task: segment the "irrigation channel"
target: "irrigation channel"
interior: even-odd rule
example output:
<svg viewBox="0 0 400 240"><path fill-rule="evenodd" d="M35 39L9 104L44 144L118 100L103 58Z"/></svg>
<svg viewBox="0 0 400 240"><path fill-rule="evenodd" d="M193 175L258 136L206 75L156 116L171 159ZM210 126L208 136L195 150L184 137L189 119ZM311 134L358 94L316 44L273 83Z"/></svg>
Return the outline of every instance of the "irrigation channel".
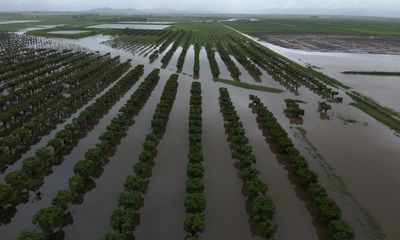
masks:
<svg viewBox="0 0 400 240"><path fill-rule="evenodd" d="M242 123L256 161L253 168L260 172L258 178L268 185L267 196L271 198L276 208L273 222L277 227L274 239L333 239L327 226L311 203L308 191L290 171L284 157L275 146L266 141L257 121L257 116L250 107L249 95L256 95L275 116L302 155L307 159L310 169L318 174L320 184L324 186L329 196L335 200L342 211L342 216L353 228L357 239L396 239L400 234L396 223L399 213L400 192L396 191L400 186L399 137L390 129L363 112L348 104L353 101L342 90L338 90L343 103L330 103L333 109L323 116L317 111L321 96L302 86L294 93L281 84L264 69L260 69L262 74L258 84L238 61L231 56L241 72L239 79L243 82L278 88L286 91L279 93L272 93L241 88L214 81L206 51L203 46L199 53L199 76L196 81L201 82L202 98L202 138L204 195L206 200L204 215L205 230L199 234L199 239L262 239L249 219L248 199L244 193L243 184L237 164L237 157L231 151L218 102L219 88L224 87L228 90L233 104ZM74 173L74 165L84 158L85 152L97 144L101 135L121 108L153 69L160 68L159 81L131 125L127 129L91 187L82 197L82 201L68 207L71 219L56 236L61 239L99 239L113 230L110 224L111 212L118 207L118 194L123 191L125 179L132 174L132 167L138 163L143 141L151 130L151 119L170 74L176 73L178 60L183 48L179 46L173 54L167 66L163 68L161 59L174 46L171 42L154 62L149 63L149 56L154 49L147 55L131 50L113 48L103 42L112 40L112 36L96 35L75 40L56 38L51 39L63 46L83 50L96 51L103 55L109 53L114 57L119 56L122 62L129 60L132 66L144 64L144 75L125 93L110 108L67 155L59 165L53 167L52 173L45 177L40 190L40 198L32 191L27 201L18 205L0 225L0 235L2 239L16 239L22 230L32 231L39 230L32 222L33 215L41 209L49 206L59 190L68 189L68 180ZM184 64L178 78L178 86L176 98L171 110L164 134L157 145L157 150L140 211L140 221L132 233L137 239L184 239L187 233L184 229L186 186L189 145L189 100L195 62L195 49L192 44L187 50ZM10 166L7 172L17 169L22 165L22 160L41 147L69 122L109 89L110 85L57 126ZM284 111L286 98L296 99L306 102L300 106L306 111L300 122L287 117ZM216 57L221 79L232 79L230 70L217 52Z"/></svg>

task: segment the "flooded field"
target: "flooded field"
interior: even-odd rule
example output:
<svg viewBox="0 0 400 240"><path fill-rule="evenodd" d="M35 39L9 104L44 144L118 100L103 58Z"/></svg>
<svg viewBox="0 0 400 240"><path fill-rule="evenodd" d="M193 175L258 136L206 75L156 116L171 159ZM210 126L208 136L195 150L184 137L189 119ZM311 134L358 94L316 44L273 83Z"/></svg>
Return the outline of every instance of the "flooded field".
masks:
<svg viewBox="0 0 400 240"><path fill-rule="evenodd" d="M89 26L86 28L91 28L110 29L143 29L160 30L169 27L169 25L159 24L137 24L120 23L116 24L104 24Z"/></svg>
<svg viewBox="0 0 400 240"><path fill-rule="evenodd" d="M75 35L73 34L85 33L89 31L78 31L70 30L66 30L64 31L52 31L47 33L54 34L66 34L69 35L67 34Z"/></svg>
<svg viewBox="0 0 400 240"><path fill-rule="evenodd" d="M400 138L385 126L349 104L352 100L341 90L337 90L344 103L330 102L333 109L325 116L318 111L318 102L325 100L320 95L303 86L292 92L266 69L261 69L262 75L257 83L247 70L230 54L232 60L241 72L239 79L243 82L282 89L284 93L274 93L245 89L213 81L212 72L205 48L201 47L199 55L199 80L203 95L202 117L203 121L202 138L204 192L206 203L204 214L205 228L199 239L209 240L220 239L262 239L256 232L249 215L249 209L235 155L230 150L232 143L227 141L226 123L222 117L218 101L220 87L227 87L256 159L255 168L260 172L259 178L268 185L267 195L274 201L276 209L274 220L277 228L274 240L310 239L331 240L328 227L319 217L312 205L308 191L289 171L285 156L264 135L258 123L256 114L249 107L249 94L257 95L275 116L301 153L306 158L311 169L317 173L321 184L342 210L343 217L354 228L356 239L397 239L400 235L397 220L399 213L400 192L394 190L400 188ZM152 128L151 120L168 77L177 71L178 60L183 49L180 45L172 54L166 67L162 68L162 60L173 46L170 42L151 64L141 45L134 50L112 48L104 43L116 37L105 35L97 35L78 39L51 38L56 42L77 49L119 56L121 61L131 60L131 65L144 64L144 74L110 109L64 158L62 163L52 168L52 173L45 177L38 198L35 192L29 192L29 200L17 206L9 220L0 224L0 236L5 239L15 239L22 230L38 230L32 222L32 216L41 208L49 207L58 190L68 189L70 176L74 175L74 166L80 160L85 158L85 152L100 142L99 137L107 128L120 109L154 68L160 68L160 80L109 158L88 192L82 197L81 202L72 204L68 210L71 221L58 232L57 239L99 239L112 230L109 217L118 206L118 194L123 191L124 181L138 162L143 141ZM195 45L190 45L178 80L179 86L164 135L158 144L156 155L140 210L140 221L133 233L137 239L184 239L187 234L184 228L188 149L189 101L195 63ZM352 76L341 74L347 70L370 70L395 71L400 62L398 56L327 53L314 53L287 49L264 43L267 47L303 65L308 64L349 86L375 99L384 105L400 111L399 77ZM21 168L23 159L41 147L81 111L83 107L45 136L10 167L6 173ZM293 121L284 112L286 98L301 100L305 114L300 121ZM167 25L139 24L123 24L108 24L93 26L89 28L111 28L164 29ZM215 57L220 74L218 78L232 80L231 72L217 51ZM157 45L150 48L149 55L159 49ZM85 107L103 94L104 90Z"/></svg>
<svg viewBox="0 0 400 240"><path fill-rule="evenodd" d="M8 24L23 23L31 23L40 22L40 20L12 20L10 21L0 21L0 25L4 24Z"/></svg>
<svg viewBox="0 0 400 240"><path fill-rule="evenodd" d="M289 36L281 35L283 36L269 35L256 35L261 39L266 42L283 47L291 49L296 49L311 52L315 51L318 52L364 53L375 54L388 54L399 55L400 47L400 37L380 36L319 36L321 35L312 36L308 35L304 36L295 36L291 35Z"/></svg>
<svg viewBox="0 0 400 240"><path fill-rule="evenodd" d="M400 112L400 84L400 77L384 76L358 75L343 74L344 71L398 71L400 64L400 56L396 55L371 54L341 53L310 52L285 48L266 43L265 45L296 62L306 66L314 66L320 71L340 81L353 89L362 93L376 100L383 105Z"/></svg>

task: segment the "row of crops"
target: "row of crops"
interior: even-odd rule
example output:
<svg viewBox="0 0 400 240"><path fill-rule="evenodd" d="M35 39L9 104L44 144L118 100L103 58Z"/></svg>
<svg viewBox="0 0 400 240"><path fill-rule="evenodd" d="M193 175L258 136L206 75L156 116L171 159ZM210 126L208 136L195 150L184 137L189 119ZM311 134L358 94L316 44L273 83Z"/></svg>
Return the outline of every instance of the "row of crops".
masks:
<svg viewBox="0 0 400 240"><path fill-rule="evenodd" d="M129 129L135 124L135 120L160 81L160 69L154 69L141 81L145 67L141 64L130 70L131 62L120 63L119 58L74 50L43 48L39 47L42 41L35 38L20 39L18 44L12 46L11 41L19 36L9 34L0 57L0 100L0 166L4 174L4 180L0 185L0 221L5 225L11 221L21 205L30 204L30 199L53 173L54 167L62 164L68 154L79 145L81 140L90 133L103 117L137 84L137 88L99 135L94 146L86 149L83 157L73 165L73 173L68 178L68 186L64 189L57 189L57 195L43 208L39 209L27 220L33 222L34 228L20 231L18 240L35 239L39 240L63 238L63 228L74 222L74 206L81 204L89 192L96 187L95 181L102 176L105 168ZM182 47L177 64L178 72L182 70L188 50L192 45L194 52L193 79L200 78L200 50L205 49L213 77L218 78L220 74L216 54L222 59L234 79L239 80L241 74L233 59L240 63L256 81L260 79L262 69L274 73L278 69L286 69L275 76L308 87L325 98L339 102L334 91L297 69L287 65L286 61L257 50L258 46L243 42L240 37L234 34L227 38L221 37L224 33L213 33L201 34L183 30L173 31L129 30L120 32L121 36L104 44L141 54L153 61L159 58L163 68L167 67L178 48ZM109 217L110 232L103 235L103 240L122 239L134 239L136 227L140 224L140 215L156 158L158 145L163 138L178 89L178 74L172 74L166 82L159 102L152 117L150 131L145 137L141 151L123 185L123 190L115 197L118 204ZM257 161L244 128L227 89L220 88L219 104L229 145L245 199L245 210L256 235L266 239L273 238L278 228L275 218L277 211L274 201L268 194L268 186L261 179L255 165ZM306 159L302 157L282 127L256 96L251 96L251 107L258 117L258 122L265 135L271 136L271 144L275 144L287 158L290 167L289 171L298 178L311 197L313 204L328 227L333 239L354 239L353 229L342 217L341 210L323 187L319 184L317 175L308 167ZM204 177L205 175L202 142L203 126L202 91L200 82L193 82L190 92L189 132L184 205L185 213L181 226L186 231L185 239L199 239L206 228L205 214L206 202ZM27 157L21 158L33 146L57 127L54 137ZM294 115L302 111L296 102L288 101L288 108ZM21 163L20 167L7 171L16 162Z"/></svg>
<svg viewBox="0 0 400 240"><path fill-rule="evenodd" d="M338 96L339 92L333 89L342 86L336 81L311 69L303 67L277 54L229 29L221 24L215 27L215 23L202 23L200 29L194 29L186 28L177 24L173 28L160 31L157 35L152 31L139 31L138 29L136 34L124 35L104 43L114 47L134 51L141 49L141 54L149 55L150 64L161 57L162 68L167 67L173 55L180 46L182 50L179 54L176 68L178 73L181 72L189 47L193 46L194 57L193 78L195 79L199 78L200 72L199 56L202 49L206 51L210 66L211 71L214 79L219 79L220 71L216 58L218 54L233 80L240 81L244 76L237 64L241 65L255 81L260 82L262 74L261 69L273 76L275 80L294 93L298 93L298 89L303 86L331 102L340 102L344 99ZM202 30L209 25L217 30ZM149 38L143 42L143 38Z"/></svg>

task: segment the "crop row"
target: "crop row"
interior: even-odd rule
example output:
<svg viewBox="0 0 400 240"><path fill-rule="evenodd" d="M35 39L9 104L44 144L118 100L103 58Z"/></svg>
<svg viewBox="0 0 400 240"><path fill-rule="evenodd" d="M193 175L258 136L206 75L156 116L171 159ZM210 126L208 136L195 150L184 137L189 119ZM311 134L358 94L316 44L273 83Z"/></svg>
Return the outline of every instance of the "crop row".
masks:
<svg viewBox="0 0 400 240"><path fill-rule="evenodd" d="M103 59L102 61L96 62L88 66L80 66L86 68L82 69L78 69L67 78L62 75L62 81L53 85L25 102L21 102L13 106L6 111L2 112L0 116L0 120L2 124L1 132L3 135L9 133L14 129L38 114L44 109L47 109L49 105L57 103L59 101L67 98L75 92L85 86L91 83L93 79L101 77L101 71L105 71L106 67L118 67L118 59Z"/></svg>
<svg viewBox="0 0 400 240"><path fill-rule="evenodd" d="M296 117L304 116L305 110L300 108L299 102L303 102L302 101L290 99L285 99L286 107L285 112L289 115L295 117Z"/></svg>
<svg viewBox="0 0 400 240"><path fill-rule="evenodd" d="M70 93L70 95L62 99L61 101L50 104L46 111L36 116L29 121L25 123L19 128L14 130L10 135L0 138L0 154L2 160L0 164L2 168L9 162L14 160L21 152L23 152L39 138L48 132L58 124L62 122L78 109L85 104L97 94L105 89L110 84L118 79L129 67L129 63L119 64L114 61L108 68L104 68L93 75L89 76L86 75L85 84Z"/></svg>
<svg viewBox="0 0 400 240"><path fill-rule="evenodd" d="M260 76L261 78L262 73L258 67L252 62L250 61L244 53L243 54L240 48L235 44L229 44L229 46L233 53L235 57L238 61L249 73L256 81L260 81Z"/></svg>
<svg viewBox="0 0 400 240"><path fill-rule="evenodd" d="M74 57L71 59L65 59L65 55L68 54L64 54L58 59L49 58L52 61L45 65L40 65L36 68L29 70L25 69L24 74L20 74L15 72L9 74L14 76L2 86L1 89L3 92L6 88L10 92L18 90L22 88L26 85L30 86L30 85L35 83L39 80L46 77L46 75L53 74L54 71L59 70L64 70L64 66L75 65L77 64L74 62L81 60L83 57L87 59L92 57L94 61L95 60L100 58L100 56L96 56L92 53L76 52L78 53L70 53L67 55L71 55ZM61 59L64 58L65 60Z"/></svg>
<svg viewBox="0 0 400 240"><path fill-rule="evenodd" d="M77 66L77 63L83 60L87 60L91 59L93 61L90 57L90 55L81 53L77 54L72 53L64 59L60 61L58 59L54 59L54 63L40 69L35 69L35 71L31 72L24 76L19 75L17 78L11 80L4 84L0 87L0 91L3 92L6 88L9 94L3 95L0 100L0 107L4 110L5 107L10 107L11 105L19 102L52 85L53 81L71 71L74 66Z"/></svg>
<svg viewBox="0 0 400 240"><path fill-rule="evenodd" d="M65 67L59 72L53 72L55 74L43 73L42 80L43 85L50 85L46 88L41 88L44 90L42 91L35 92L35 85L40 83L34 83L31 88L29 84L15 92L2 96L0 100L2 107L2 111L0 115L0 120L2 123L2 130L3 136L7 131L10 132L14 128L18 126L16 117L23 118L24 116L28 117L30 112L31 113L40 111L40 106L48 106L41 100L47 96L55 94L54 89L59 91L58 95L60 98L63 91L68 90L66 85L62 86L62 83L67 83L69 77L79 74L84 68L88 67L92 64L100 63L101 56L96 57L96 59L87 56L83 56L75 60L75 61L71 66ZM14 97L17 93L19 95L17 99ZM71 90L69 90L69 94L72 94ZM116 65L116 62L111 66ZM7 129L7 125L9 125Z"/></svg>
<svg viewBox="0 0 400 240"><path fill-rule="evenodd" d="M232 102L228 91L225 87L219 89L220 94L219 101L222 114L224 120L224 124L228 137L232 154L238 161L236 165L239 171L239 175L243 183L243 191L247 197L248 213L251 219L257 227L257 234L266 239L272 238L276 231L276 225L272 222L275 214L276 208L271 198L267 197L266 194L268 188L266 184L259 179L259 171L255 169L254 165L256 161L256 158L252 151L252 147L249 145L249 141L245 134L245 130Z"/></svg>
<svg viewBox="0 0 400 240"><path fill-rule="evenodd" d="M54 49L50 50L44 49L39 51L39 49L21 49L21 50L10 55L7 55L7 57L0 60L1 63L3 64L0 69L1 79L0 77L0 82L3 83L7 82L11 77L23 75L27 72L31 71L36 68L40 68L40 66L44 66L47 64L42 64L42 61L52 62L50 59L54 57L58 57L62 55L62 54ZM41 65L34 66L39 63Z"/></svg>
<svg viewBox="0 0 400 240"><path fill-rule="evenodd" d="M27 158L22 161L22 168L13 172L8 173L5 177L7 184L0 185L0 192L4 193L0 196L0 209L5 209L9 207L18 205L22 195L26 195L30 191L39 188L42 183L45 176L51 173L51 169L53 165L61 163L64 155L68 154L80 139L83 138L98 121L129 88L138 81L143 72L143 65L138 65L135 69L131 71L120 80L104 94L100 97L92 104L83 110L76 118L72 119L71 123L65 125L63 129L56 133L55 138L49 140L46 147L39 148L35 153L35 155Z"/></svg>
<svg viewBox="0 0 400 240"><path fill-rule="evenodd" d="M206 50L207 56L210 66L211 71L214 79L215 79L219 78L220 72L218 64L216 60L215 59L215 52L212 48L210 44L207 44L205 48Z"/></svg>
<svg viewBox="0 0 400 240"><path fill-rule="evenodd" d="M217 49L220 56L223 61L227 67L233 78L234 79L239 79L239 77L241 74L240 70L239 69L235 64L231 58L229 54L221 43L218 43L217 45Z"/></svg>
<svg viewBox="0 0 400 240"><path fill-rule="evenodd" d="M266 67L269 72L276 77L289 84L297 91L297 89L301 84L323 97L333 101L341 102L342 98L337 96L339 93L326 85L322 80L324 78L318 78L311 74L309 69L306 69L278 55L266 50L264 47L260 46L255 43L249 41L247 44L242 43L242 47L248 50L248 51L253 57L253 61Z"/></svg>
<svg viewBox="0 0 400 240"><path fill-rule="evenodd" d="M194 79L198 79L200 74L200 56L201 46L197 43L195 43L194 48L194 60L193 73L193 77Z"/></svg>
<svg viewBox="0 0 400 240"><path fill-rule="evenodd" d="M176 64L177 70L177 71L179 74L182 70L184 64L188 49L190 47L190 43L192 35L192 32L188 33L190 34L186 34L186 35L183 45L182 51L177 61L177 66Z"/></svg>
<svg viewBox="0 0 400 240"><path fill-rule="evenodd" d="M28 74L31 74L35 72L43 69L53 65L59 65L62 61L67 59L79 53L80 52L74 52L66 50L61 51L53 52L49 53L44 53L37 52L34 56L36 57L29 58L29 56L25 56L28 58L17 60L15 57L14 61L19 61L19 65L13 66L9 69L2 71L7 71L7 73L3 75L1 79L2 83L8 83L1 87L4 88L9 88L13 90L18 87L18 82L10 82L11 80L20 78L25 79L31 79L24 77Z"/></svg>
<svg viewBox="0 0 400 240"><path fill-rule="evenodd" d="M28 47L41 47L46 46L49 42L49 40L43 38L31 37L24 34L8 33L0 33L0 56L4 56L10 54L12 54L16 51L21 48Z"/></svg>
<svg viewBox="0 0 400 240"><path fill-rule="evenodd" d="M152 53L149 57L150 62L153 62L160 56L158 55L165 51L170 44L176 39L176 32L172 32L166 36L166 39L157 50Z"/></svg>
<svg viewBox="0 0 400 240"><path fill-rule="evenodd" d="M162 68L168 67L167 66L171 59L173 55L179 46L180 46L182 38L186 35L183 33L179 33L171 48L170 47L169 51L161 58Z"/></svg>
<svg viewBox="0 0 400 240"><path fill-rule="evenodd" d="M155 110L151 124L151 132L146 135L142 151L139 156L139 161L134 165L132 174L127 177L124 186L125 190L118 195L118 208L113 211L110 217L110 226L117 232L113 233L108 233L103 236L102 240L121 239L125 239L125 236L132 235L135 228L138 223L139 213L140 208L143 206L144 196L147 190L148 183L151 176L151 170L154 163L154 159L157 153L157 147L159 142L163 136L169 119L169 115L176 97L178 85L178 74L172 74L166 83L160 101Z"/></svg>
<svg viewBox="0 0 400 240"><path fill-rule="evenodd" d="M288 171L299 179L299 181L307 190L311 196L312 202L319 210L320 216L328 225L333 239L338 240L347 240L354 239L354 233L352 228L342 217L341 210L333 199L329 197L325 188L321 185L319 183L317 174L310 169L306 160L296 148L286 132L279 123L272 113L263 104L258 97L251 95L250 98L252 100L251 107L253 111L257 114L257 120L266 137L274 144L276 145L281 153L285 155L288 162Z"/></svg>
<svg viewBox="0 0 400 240"><path fill-rule="evenodd" d="M19 236L19 239L50 239L52 234L67 224L66 219L68 219L68 207L72 204L76 204L82 201L86 192L90 190L90 188L93 184L94 179L100 177L103 167L108 163L108 159L114 152L121 139L127 130L134 122L133 118L138 114L148 99L159 80L159 69L154 69L139 86L124 106L120 109L118 114L112 119L105 132L100 135L99 140L95 147L86 151L85 155L85 159L76 163L73 170L75 174L69 178L69 190L60 190L52 201L51 206L40 210L33 216L32 221L41 231L32 232L22 231Z"/></svg>
<svg viewBox="0 0 400 240"><path fill-rule="evenodd" d="M185 239L196 240L199 234L204 231L205 227L204 213L206 204L206 199L203 193L204 189L203 174L204 170L202 164L203 160L202 147L202 105L201 86L199 82L192 82L191 91L189 121L189 147L187 171L186 189L187 195L184 202L186 210L186 216L184 222L184 229L187 231L188 235Z"/></svg>

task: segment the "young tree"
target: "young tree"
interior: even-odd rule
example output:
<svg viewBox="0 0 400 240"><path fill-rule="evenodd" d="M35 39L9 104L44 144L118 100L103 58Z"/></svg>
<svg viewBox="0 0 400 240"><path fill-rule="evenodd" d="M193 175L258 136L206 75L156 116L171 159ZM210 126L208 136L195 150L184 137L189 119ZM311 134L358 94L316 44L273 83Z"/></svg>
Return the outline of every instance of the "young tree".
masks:
<svg viewBox="0 0 400 240"><path fill-rule="evenodd" d="M324 101L322 102L318 102L318 111L320 112L324 112L324 114L327 114L327 110L328 111L332 109L332 106L327 103Z"/></svg>
<svg viewBox="0 0 400 240"><path fill-rule="evenodd" d="M276 208L271 199L267 197L263 196L258 196L251 202L250 207L250 213L252 217L252 218L257 219L262 221L270 219L272 219L275 213Z"/></svg>
<svg viewBox="0 0 400 240"><path fill-rule="evenodd" d="M185 200L184 203L187 212L195 213L196 212L200 212L204 211L206 203L206 200L203 194L199 193L192 193L188 195L187 195Z"/></svg>
<svg viewBox="0 0 400 240"><path fill-rule="evenodd" d="M91 178L93 176L96 169L95 163L93 161L84 159L80 161L75 165L73 169L75 174L78 175L85 180L87 180Z"/></svg>
<svg viewBox="0 0 400 240"><path fill-rule="evenodd" d="M330 222L329 224L329 228L333 234L333 239L336 240L350 240L355 238L354 232L351 226L346 222L340 219L341 220L335 220Z"/></svg>
<svg viewBox="0 0 400 240"><path fill-rule="evenodd" d="M58 228L62 227L62 226L64 222L64 213L61 207L53 206L51 207L39 210L33 217L33 221L32 219L33 224L37 225L41 230L47 233L52 233Z"/></svg>
<svg viewBox="0 0 400 240"><path fill-rule="evenodd" d="M189 232L193 235L195 235L204 231L205 227L205 223L203 214L195 213L193 214L187 214L185 218L184 225L185 230Z"/></svg>
<svg viewBox="0 0 400 240"><path fill-rule="evenodd" d="M22 170L29 176L31 176L33 177L42 172L42 171L44 167L44 162L40 159L34 156L33 156L23 160Z"/></svg>
<svg viewBox="0 0 400 240"><path fill-rule="evenodd" d="M108 233L104 235L101 239L102 240L125 240L125 235L121 233Z"/></svg>
<svg viewBox="0 0 400 240"><path fill-rule="evenodd" d="M69 203L70 205L71 201L72 203L73 197L70 191L66 190L60 190L57 194L55 198L52 201L52 205L59 207L63 209L66 209Z"/></svg>
<svg viewBox="0 0 400 240"><path fill-rule="evenodd" d="M16 170L18 171L11 172L6 175L5 178L6 183L10 184L10 185L16 189L23 189L24 187L27 183L28 178L25 172L21 170Z"/></svg>
<svg viewBox="0 0 400 240"><path fill-rule="evenodd" d="M14 195L14 190L11 186L3 184L1 185L0 186L0 209L3 209L8 206L7 205L11 203L12 197L13 193Z"/></svg>
<svg viewBox="0 0 400 240"><path fill-rule="evenodd" d="M146 184L145 180L142 178L138 176L134 176L130 175L131 176L128 176L124 184L125 189L128 191L136 191L143 192L145 188Z"/></svg>
<svg viewBox="0 0 400 240"><path fill-rule="evenodd" d="M29 232L24 230L18 235L17 240L44 240L48 239L47 236L47 234L43 232Z"/></svg>
<svg viewBox="0 0 400 240"><path fill-rule="evenodd" d="M188 178L186 182L186 191L189 193L202 192L204 190L204 186L203 182L201 178Z"/></svg>
<svg viewBox="0 0 400 240"><path fill-rule="evenodd" d="M142 203L143 199L142 193L137 191L129 192L123 191L125 192L121 192L118 197L118 205L125 208L130 208L136 210L138 210L140 207Z"/></svg>
<svg viewBox="0 0 400 240"><path fill-rule="evenodd" d="M110 220L111 227L115 230L120 232L121 233L125 233L133 229L134 228L135 220L135 212L134 210L129 208L125 209L119 209L121 208L113 210Z"/></svg>

